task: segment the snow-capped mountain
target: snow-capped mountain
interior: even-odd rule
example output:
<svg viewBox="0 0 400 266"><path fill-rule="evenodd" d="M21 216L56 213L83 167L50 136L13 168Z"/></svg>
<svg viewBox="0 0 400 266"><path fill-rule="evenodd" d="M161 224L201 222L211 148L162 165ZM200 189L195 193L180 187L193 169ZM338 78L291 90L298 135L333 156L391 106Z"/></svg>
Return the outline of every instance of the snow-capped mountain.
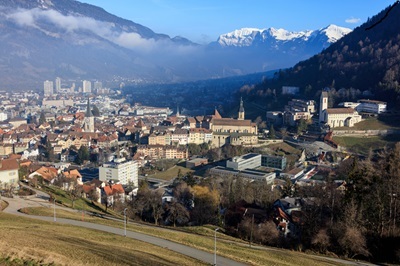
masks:
<svg viewBox="0 0 400 266"><path fill-rule="evenodd" d="M352 31L350 29L333 25L329 25L328 27L318 30L309 30L297 32L293 32L283 29L267 28L269 29L244 28L228 33L221 35L216 42L223 47L248 47L254 45L266 44L267 46L272 41L276 43L285 43L292 42L295 44L302 42L307 42L312 43L316 38L325 41L327 45L333 43L350 32Z"/></svg>
<svg viewBox="0 0 400 266"><path fill-rule="evenodd" d="M342 36L346 30L333 25L319 31L290 32L283 29L242 29L223 35L215 42L208 45L198 45L182 37L171 38L165 34L156 33L147 27L111 14L101 8L74 0L0 0L0 70L0 89L8 88L29 87L41 88L44 80L50 80L59 77L72 80L87 79L117 82L122 80L128 84L132 82L176 82L241 75L289 67L317 53Z"/></svg>
<svg viewBox="0 0 400 266"><path fill-rule="evenodd" d="M350 29L344 28L334 25L329 25L328 27L318 30L309 30L293 32L282 29L269 28L265 29L249 28L245 28L221 35L216 42L211 43L209 46L210 53L214 53L214 57L220 59L214 63L221 64L225 75L242 74L289 67L320 52L351 31Z"/></svg>

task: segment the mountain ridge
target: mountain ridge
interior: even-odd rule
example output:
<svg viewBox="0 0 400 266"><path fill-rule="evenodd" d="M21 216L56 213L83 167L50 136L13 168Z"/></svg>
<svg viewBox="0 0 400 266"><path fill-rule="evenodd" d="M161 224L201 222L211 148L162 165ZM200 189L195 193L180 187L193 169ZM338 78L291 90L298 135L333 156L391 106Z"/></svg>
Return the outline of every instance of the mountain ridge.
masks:
<svg viewBox="0 0 400 266"><path fill-rule="evenodd" d="M240 47L253 45L257 41L261 42L265 42L271 38L275 41L280 42L278 41L286 42L291 41L295 42L304 41L306 42L310 40L310 38L315 38L318 36L326 36L326 42L331 43L335 42L351 31L351 29L338 26L331 24L324 28L317 30L309 30L294 32L296 31L289 31L281 28L277 29L272 27L263 29L253 28L243 28L227 33L220 35L217 41L218 44L223 47L232 46Z"/></svg>
<svg viewBox="0 0 400 266"><path fill-rule="evenodd" d="M125 84L179 82L243 75L288 67L317 53L330 44L321 35L311 44L299 41L275 41L271 39L270 46L261 43L252 47L229 47L229 49L219 46L214 42L208 45L200 45L180 36L170 37L165 34L156 33L144 26L109 13L102 8L72 0L0 0L0 48L3 52L0 56L0 85L6 88L29 87L41 88L43 81L60 77L64 79L84 79L95 80L110 81L112 87L123 81ZM285 30L275 30L283 34ZM20 79L21 73L25 79Z"/></svg>
<svg viewBox="0 0 400 266"><path fill-rule="evenodd" d="M389 103L389 108L398 108L400 101L400 48L399 44L400 36L400 6L396 5L388 14L389 7L379 13L332 45L308 59L300 62L290 68L277 72L273 79L266 80L262 83L257 85L253 91L249 93L248 97L265 101L265 97L258 97L265 94L268 89L275 89L279 92L282 86L298 86L302 97L311 98L317 100L322 89L329 87L332 102L355 100L364 97L385 101Z"/></svg>

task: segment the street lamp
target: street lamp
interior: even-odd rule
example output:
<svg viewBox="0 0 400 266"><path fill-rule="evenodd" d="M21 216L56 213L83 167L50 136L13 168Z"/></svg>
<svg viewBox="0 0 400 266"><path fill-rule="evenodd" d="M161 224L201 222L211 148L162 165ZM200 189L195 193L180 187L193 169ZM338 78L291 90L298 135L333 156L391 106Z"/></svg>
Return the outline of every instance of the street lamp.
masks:
<svg viewBox="0 0 400 266"><path fill-rule="evenodd" d="M124 236L125 238L127 234L126 231L126 225L127 221L126 218L126 214L127 208L125 208L124 211Z"/></svg>
<svg viewBox="0 0 400 266"><path fill-rule="evenodd" d="M216 228L215 231L214 247L214 266L218 265L217 264L217 260L216 249L216 241L217 237L216 239L217 232L219 229L220 228Z"/></svg>
<svg viewBox="0 0 400 266"><path fill-rule="evenodd" d="M54 222L56 222L56 207L55 202L56 204L56 200L55 197L53 201L54 205L53 203L54 215Z"/></svg>

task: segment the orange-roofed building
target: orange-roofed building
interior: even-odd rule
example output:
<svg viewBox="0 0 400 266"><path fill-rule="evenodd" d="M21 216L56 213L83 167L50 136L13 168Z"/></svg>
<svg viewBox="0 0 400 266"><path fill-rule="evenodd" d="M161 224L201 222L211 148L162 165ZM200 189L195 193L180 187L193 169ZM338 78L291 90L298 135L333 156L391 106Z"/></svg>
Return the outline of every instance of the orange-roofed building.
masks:
<svg viewBox="0 0 400 266"><path fill-rule="evenodd" d="M32 179L33 178L36 176L41 176L45 182L52 183L53 183L58 174L58 170L52 167L48 167L42 166L42 167L31 173L28 177Z"/></svg>
<svg viewBox="0 0 400 266"><path fill-rule="evenodd" d="M82 187L83 193L83 197L91 200L94 202L101 203L101 189L94 184L92 183L90 184L83 184ZM95 198L92 198L94 194L95 196L96 194Z"/></svg>
<svg viewBox="0 0 400 266"><path fill-rule="evenodd" d="M15 159L6 159L0 161L0 182L1 182L0 186L4 186L5 184L12 185L17 185L19 179L18 174L19 165L17 160Z"/></svg>
<svg viewBox="0 0 400 266"><path fill-rule="evenodd" d="M103 193L104 197L102 197L103 202L101 203L106 204L109 206L112 206L116 200L117 201L124 202L125 200L125 191L121 184L113 184L109 185L105 185L103 188Z"/></svg>
<svg viewBox="0 0 400 266"><path fill-rule="evenodd" d="M64 171L63 174L66 178L77 179L81 179L82 177L78 170L77 169L73 169L73 170Z"/></svg>

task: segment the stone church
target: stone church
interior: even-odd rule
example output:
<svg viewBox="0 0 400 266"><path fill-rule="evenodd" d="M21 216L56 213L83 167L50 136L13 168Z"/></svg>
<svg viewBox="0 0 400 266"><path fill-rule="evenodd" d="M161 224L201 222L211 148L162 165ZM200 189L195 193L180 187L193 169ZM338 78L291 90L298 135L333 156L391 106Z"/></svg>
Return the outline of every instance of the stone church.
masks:
<svg viewBox="0 0 400 266"><path fill-rule="evenodd" d="M359 123L362 119L356 110L352 108L328 108L328 94L326 91L322 91L320 99L320 105L319 120L320 124L327 124L330 128L341 127L353 127L355 123Z"/></svg>

